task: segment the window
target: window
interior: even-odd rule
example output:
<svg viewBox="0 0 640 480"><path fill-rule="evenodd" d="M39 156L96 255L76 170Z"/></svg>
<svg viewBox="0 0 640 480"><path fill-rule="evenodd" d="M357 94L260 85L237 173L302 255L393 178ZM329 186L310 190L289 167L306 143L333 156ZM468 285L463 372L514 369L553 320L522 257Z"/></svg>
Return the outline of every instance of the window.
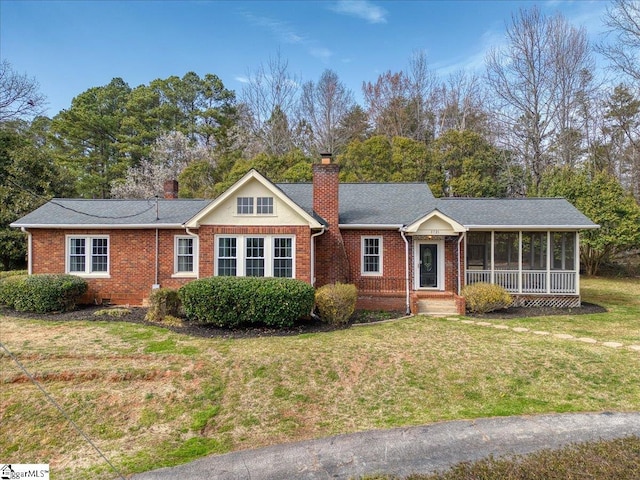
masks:
<svg viewBox="0 0 640 480"><path fill-rule="evenodd" d="M361 273L364 275L382 275L382 237L362 237L362 242L361 246L362 250L362 260Z"/></svg>
<svg viewBox="0 0 640 480"><path fill-rule="evenodd" d="M237 197L237 214L242 215L249 215L253 214L253 197Z"/></svg>
<svg viewBox="0 0 640 480"><path fill-rule="evenodd" d="M216 236L216 247L217 251L215 271L218 276L246 276L295 278L295 236L282 236L263 235L259 236Z"/></svg>
<svg viewBox="0 0 640 480"><path fill-rule="evenodd" d="M237 197L237 215L253 215L255 210L256 215L272 215L274 212L274 201L273 197Z"/></svg>
<svg viewBox="0 0 640 480"><path fill-rule="evenodd" d="M255 238L246 238L246 247L245 276L252 276L263 277L265 273L264 238L259 237Z"/></svg>
<svg viewBox="0 0 640 480"><path fill-rule="evenodd" d="M69 273L88 274L107 274L109 269L109 237L85 237L69 236L67 244L67 270Z"/></svg>
<svg viewBox="0 0 640 480"><path fill-rule="evenodd" d="M273 214L273 197L257 197L256 213L260 215L260 214L265 215Z"/></svg>
<svg viewBox="0 0 640 480"><path fill-rule="evenodd" d="M218 276L236 276L237 268L237 260L236 256L237 248L237 239L234 237L222 237L218 239L218 256L217 260L218 264L217 273Z"/></svg>
<svg viewBox="0 0 640 480"><path fill-rule="evenodd" d="M293 257L292 238L274 238L273 241L274 248L273 259L274 257L273 266L273 277L280 277L291 278L293 275Z"/></svg>
<svg viewBox="0 0 640 480"><path fill-rule="evenodd" d="M190 236L175 236L175 265L174 269L176 275L183 274L195 274L197 270L197 238Z"/></svg>

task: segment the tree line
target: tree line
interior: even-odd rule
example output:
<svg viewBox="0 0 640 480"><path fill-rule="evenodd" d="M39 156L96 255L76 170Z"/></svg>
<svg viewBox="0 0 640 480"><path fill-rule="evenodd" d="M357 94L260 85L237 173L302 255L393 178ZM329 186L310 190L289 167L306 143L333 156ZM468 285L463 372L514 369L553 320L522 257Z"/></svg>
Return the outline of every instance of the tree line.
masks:
<svg viewBox="0 0 640 480"><path fill-rule="evenodd" d="M583 197L594 198L603 187L617 194L607 201L618 207L615 217L601 220L629 227L624 235L612 235L598 265L620 250L640 244L638 201L640 197L640 65L636 54L640 49L640 4L632 0L616 0L610 4L603 20L610 32L605 44L589 45L585 29L574 26L560 15L546 16L535 8L515 12L507 26L505 44L488 52L483 73L459 72L441 79L430 69L424 52L416 52L402 71L381 73L376 80L362 82L362 105L334 71L325 70L318 80L303 80L292 75L287 61L277 54L253 71L241 93L228 90L216 74L199 75L193 72L152 81L134 88L121 78L78 94L68 107L51 118L40 115L46 98L39 93L36 80L15 72L6 60L0 63L0 247L4 269L20 262L25 252L21 234L8 228L9 223L53 196L96 198L147 198L162 194L162 182L169 177L180 180L180 196L213 198L253 167L275 181L311 181L311 164L320 153L330 152L341 166L341 181L386 182L416 181L428 183L436 196L530 196L563 195L578 204ZM609 71L596 70L595 53L608 60ZM599 210L582 206L597 224ZM604 228L593 236L602 239Z"/></svg>

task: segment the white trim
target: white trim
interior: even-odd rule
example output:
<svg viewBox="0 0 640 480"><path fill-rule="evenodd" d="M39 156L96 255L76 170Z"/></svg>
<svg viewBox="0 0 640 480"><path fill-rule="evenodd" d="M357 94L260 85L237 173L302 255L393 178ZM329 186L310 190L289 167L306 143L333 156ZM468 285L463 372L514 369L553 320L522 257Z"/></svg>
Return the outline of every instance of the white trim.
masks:
<svg viewBox="0 0 640 480"><path fill-rule="evenodd" d="M33 243L32 238L32 234L25 227L21 227L21 231L27 235L27 260L28 274L31 275L33 274L33 262L32 257L33 249L32 245Z"/></svg>
<svg viewBox="0 0 640 480"><path fill-rule="evenodd" d="M504 225L467 225L467 230L490 231L488 230L505 231L554 231L558 232L567 231L572 231L592 229L596 229L600 228L600 225L591 225L589 226L579 225Z"/></svg>
<svg viewBox="0 0 640 480"><path fill-rule="evenodd" d="M124 229L184 229L184 225L179 223L177 224L101 224L79 224L12 224L9 226L13 227L43 229L99 229L103 230Z"/></svg>
<svg viewBox="0 0 640 480"><path fill-rule="evenodd" d="M291 252L292 254L292 276L289 278L296 278L296 236L291 234L243 234L239 235L227 234L218 234L214 236L214 276L218 276L218 263L219 239L226 238L234 238L236 241L236 276L242 277L246 276L246 238L260 238L264 239L264 269L265 277L274 277L274 238L288 238L292 240Z"/></svg>
<svg viewBox="0 0 640 480"><path fill-rule="evenodd" d="M414 290L423 291L445 291L445 278L444 271L445 261L444 254L445 256L444 239L442 238L436 238L432 240L424 240L414 241ZM420 287L420 245L437 245L437 287Z"/></svg>
<svg viewBox="0 0 640 480"><path fill-rule="evenodd" d="M339 229L367 229L388 230L399 230L403 228L403 224L339 224Z"/></svg>
<svg viewBox="0 0 640 480"><path fill-rule="evenodd" d="M441 212L437 208L428 213L405 227L403 230L409 234L428 235L453 235L461 233L469 229ZM421 232L420 229L422 225L435 217L450 225L451 229L450 231L442 231L442 234L439 230L431 233L429 231Z"/></svg>
<svg viewBox="0 0 640 480"><path fill-rule="evenodd" d="M67 274L79 276L85 278L110 278L110 267L111 243L109 234L91 235L81 235L67 234L65 237L65 273ZM94 272L90 271L92 260L92 244L94 239L107 239L107 270L103 272ZM70 271L70 239L84 239L85 243L85 251L84 255L85 261L85 270L82 272L74 271Z"/></svg>
<svg viewBox="0 0 640 480"><path fill-rule="evenodd" d="M195 236L186 234L188 235L174 235L174 265L172 278L196 278L198 274L199 268L198 262L199 256L199 238ZM192 240L193 270L181 272L178 271L178 245L180 239L187 239Z"/></svg>
<svg viewBox="0 0 640 480"><path fill-rule="evenodd" d="M361 276L374 277L379 277L383 276L383 260L384 256L383 254L384 250L383 237L376 235L361 235L360 250L360 272ZM379 269L375 272L365 272L365 240L370 240L374 239L378 240L378 262Z"/></svg>

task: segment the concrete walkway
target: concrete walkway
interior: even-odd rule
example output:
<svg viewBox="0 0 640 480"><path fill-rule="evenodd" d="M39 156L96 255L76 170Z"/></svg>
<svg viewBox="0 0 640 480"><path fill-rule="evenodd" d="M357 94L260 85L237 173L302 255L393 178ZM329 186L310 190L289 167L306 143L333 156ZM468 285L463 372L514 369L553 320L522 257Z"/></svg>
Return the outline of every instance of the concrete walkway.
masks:
<svg viewBox="0 0 640 480"><path fill-rule="evenodd" d="M177 467L157 470L130 477L135 480L156 480L181 478L193 480L285 480L346 479L378 473L406 476L412 473L428 473L445 469L460 462L482 459L492 454L496 456L530 453L542 449L557 448L570 443L640 435L640 412L634 413L590 413L505 417L460 421L444 422L426 426L373 431L351 434L208 457Z"/></svg>

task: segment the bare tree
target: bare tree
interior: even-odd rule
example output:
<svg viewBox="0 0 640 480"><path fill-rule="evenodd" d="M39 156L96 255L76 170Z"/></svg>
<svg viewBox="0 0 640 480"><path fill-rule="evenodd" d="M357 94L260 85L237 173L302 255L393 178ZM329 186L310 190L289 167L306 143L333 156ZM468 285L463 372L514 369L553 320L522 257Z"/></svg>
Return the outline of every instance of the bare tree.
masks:
<svg viewBox="0 0 640 480"><path fill-rule="evenodd" d="M598 45L597 50L610 60L614 69L626 76L631 77L640 89L640 61L638 52L640 52L640 3L636 0L615 0L607 9L604 19L604 23L609 29L609 34L614 37L612 42Z"/></svg>
<svg viewBox="0 0 640 480"><path fill-rule="evenodd" d="M349 140L344 136L345 130L340 128L342 123L354 106L353 94L339 79L337 74L330 70L324 70L317 84L312 81L303 84L300 100L300 116L311 128L314 153L337 153Z"/></svg>
<svg viewBox="0 0 640 480"><path fill-rule="evenodd" d="M288 126L295 113L299 87L299 80L288 72L288 62L281 58L279 51L276 56L270 58L266 66L262 65L254 72L249 75L249 80L242 92L240 115L241 126L249 135L246 144L256 150L247 152L252 155L260 152L275 153L283 144L291 143L292 131ZM287 130L283 129L283 122L287 124ZM282 135L289 136L287 140Z"/></svg>
<svg viewBox="0 0 640 480"><path fill-rule="evenodd" d="M469 74L463 70L449 76L446 82L442 84L438 90L439 99L438 124L437 133L441 134L451 129L458 130L471 130L488 138L490 131L488 124L485 93L482 88L480 78L473 74Z"/></svg>
<svg viewBox="0 0 640 480"><path fill-rule="evenodd" d="M534 186L538 186L544 172L559 156L552 149L560 137L566 144L563 154L570 155L573 139L562 137L567 132L576 133L576 112L578 108L577 98L588 90L582 73L592 67L585 31L569 25L559 14L548 19L536 8L528 11L522 10L512 18L511 24L507 28L507 47L491 49L486 60L488 85L494 94L496 112L505 132L510 132L507 146L518 154L530 173Z"/></svg>
<svg viewBox="0 0 640 480"><path fill-rule="evenodd" d="M39 91L39 85L35 78L30 78L25 74L20 74L15 71L7 60L2 60L0 63L0 122L19 119L23 119L27 117L34 117L43 113L46 101L45 97Z"/></svg>

